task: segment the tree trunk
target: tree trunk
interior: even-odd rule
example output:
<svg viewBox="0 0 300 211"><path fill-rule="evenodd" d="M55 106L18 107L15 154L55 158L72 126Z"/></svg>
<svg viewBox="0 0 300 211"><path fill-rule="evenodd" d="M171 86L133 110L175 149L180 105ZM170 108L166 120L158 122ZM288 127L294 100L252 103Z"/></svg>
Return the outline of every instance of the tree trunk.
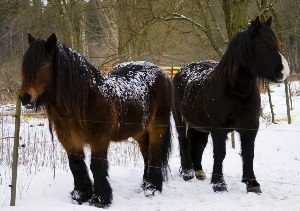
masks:
<svg viewBox="0 0 300 211"><path fill-rule="evenodd" d="M128 33L128 29L130 26L130 22L128 13L127 8L127 1L125 0L118 0L117 3L117 7L116 11L118 31L119 36L118 39L118 51L119 59L121 60L125 60L130 59L130 54L127 42L128 43L130 35Z"/></svg>
<svg viewBox="0 0 300 211"><path fill-rule="evenodd" d="M248 8L250 1L251 0L238 0L240 1L234 0L223 0L223 9L225 17L225 22L228 38L230 41L235 35L235 34L246 26L248 22Z"/></svg>
<svg viewBox="0 0 300 211"><path fill-rule="evenodd" d="M68 13L71 26L71 30L73 31L73 37L72 37L74 48L79 52L85 56L88 56L87 47L87 43L85 31L86 29L84 10L85 4L84 0L74 1L76 0L70 0L69 12Z"/></svg>

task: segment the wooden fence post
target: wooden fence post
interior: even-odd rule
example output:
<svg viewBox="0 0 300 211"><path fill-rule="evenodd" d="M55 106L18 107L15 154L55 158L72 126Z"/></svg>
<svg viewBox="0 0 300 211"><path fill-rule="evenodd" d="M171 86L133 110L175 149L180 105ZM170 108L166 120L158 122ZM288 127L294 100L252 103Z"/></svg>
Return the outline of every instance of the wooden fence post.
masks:
<svg viewBox="0 0 300 211"><path fill-rule="evenodd" d="M288 124L291 124L291 120L290 105L289 93L288 84L288 79L287 79L284 81L285 89L286 104L287 112Z"/></svg>
<svg viewBox="0 0 300 211"><path fill-rule="evenodd" d="M293 110L293 103L292 98L291 85L291 81L292 83L291 78L288 83L289 96L290 104L290 110Z"/></svg>
<svg viewBox="0 0 300 211"><path fill-rule="evenodd" d="M275 120L275 116L273 106L271 94L269 83L269 82L266 81L265 85L267 90L269 102L270 109L271 113L272 121L273 124L276 124Z"/></svg>
<svg viewBox="0 0 300 211"><path fill-rule="evenodd" d="M19 96L17 96L16 106L15 121L14 141L13 155L12 170L12 174L11 193L11 197L10 206L15 206L16 196L17 178L18 159L19 138L20 124L21 106L21 102Z"/></svg>

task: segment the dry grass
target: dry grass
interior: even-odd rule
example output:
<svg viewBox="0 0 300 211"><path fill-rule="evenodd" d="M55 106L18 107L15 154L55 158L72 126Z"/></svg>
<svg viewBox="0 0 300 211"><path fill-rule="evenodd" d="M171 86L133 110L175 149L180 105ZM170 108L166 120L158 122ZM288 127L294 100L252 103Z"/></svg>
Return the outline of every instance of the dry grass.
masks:
<svg viewBox="0 0 300 211"><path fill-rule="evenodd" d="M18 182L18 197L22 197L27 191L33 177L35 175L45 169L51 169L54 175L55 170L61 170L69 172L68 159L65 151L55 136L54 143L51 142L51 138L48 127L48 122L43 113L38 113L31 118L28 112L23 112L23 117L21 121L20 136ZM2 105L0 108L0 173L0 207L9 204L10 192L9 181L11 181L11 170L13 146L14 120L14 105ZM143 165L142 158L138 147L133 140L129 140L121 143L111 143L108 156L109 164L113 166L133 166L142 167ZM87 156L86 162L90 163L89 148L86 148Z"/></svg>

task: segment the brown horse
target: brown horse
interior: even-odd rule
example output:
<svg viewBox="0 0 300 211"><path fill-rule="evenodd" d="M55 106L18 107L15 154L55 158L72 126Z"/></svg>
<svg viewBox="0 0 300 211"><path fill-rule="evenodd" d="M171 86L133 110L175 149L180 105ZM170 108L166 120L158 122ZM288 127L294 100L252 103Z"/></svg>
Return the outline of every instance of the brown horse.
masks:
<svg viewBox="0 0 300 211"><path fill-rule="evenodd" d="M145 166L142 186L146 194L154 195L156 191L162 191L163 176L166 171L171 146L170 119L172 92L171 82L166 73L160 67L148 62L131 62L119 64L108 75L89 63L77 52L61 44L57 45L56 35L52 34L47 40L34 38L28 34L29 48L24 56L22 66L22 86L20 92L22 104L37 109L43 106L46 110L50 125L50 131L54 128L59 140L68 154L70 168L74 178L74 189L71 193L72 199L80 204L89 201L91 205L101 207L109 206L112 202L112 190L108 181L108 168L107 153L110 141L122 141L132 137L137 141L144 159ZM94 179L93 185L89 177L87 168L84 161L84 153L83 149L87 143L90 147L92 156L90 166Z"/></svg>

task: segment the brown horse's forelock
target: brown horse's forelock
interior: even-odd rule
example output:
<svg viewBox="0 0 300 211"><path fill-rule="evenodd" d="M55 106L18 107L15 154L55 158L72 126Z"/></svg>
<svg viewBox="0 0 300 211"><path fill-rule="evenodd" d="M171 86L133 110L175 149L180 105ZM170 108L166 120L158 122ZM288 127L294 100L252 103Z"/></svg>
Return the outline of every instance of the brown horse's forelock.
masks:
<svg viewBox="0 0 300 211"><path fill-rule="evenodd" d="M21 67L23 81L23 85L24 87L28 87L32 84L34 80L40 64L39 62L43 59L44 59L46 55L46 51L45 47L46 41L41 39L37 39L34 43L31 44L29 48L24 55Z"/></svg>

